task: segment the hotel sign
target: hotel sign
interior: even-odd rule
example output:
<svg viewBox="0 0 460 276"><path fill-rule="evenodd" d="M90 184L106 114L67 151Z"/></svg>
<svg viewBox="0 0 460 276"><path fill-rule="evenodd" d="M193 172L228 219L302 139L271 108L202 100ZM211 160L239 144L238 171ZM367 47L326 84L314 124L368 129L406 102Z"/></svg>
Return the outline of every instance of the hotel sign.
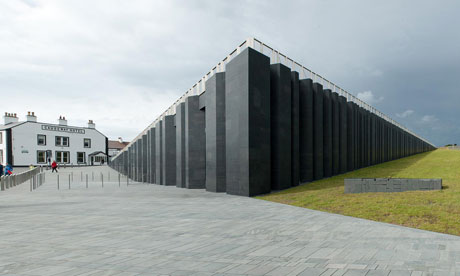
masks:
<svg viewBox="0 0 460 276"><path fill-rule="evenodd" d="M70 133L85 134L85 130L83 129L72 128L63 126L47 125L42 125L42 129L45 130L52 131L65 132Z"/></svg>

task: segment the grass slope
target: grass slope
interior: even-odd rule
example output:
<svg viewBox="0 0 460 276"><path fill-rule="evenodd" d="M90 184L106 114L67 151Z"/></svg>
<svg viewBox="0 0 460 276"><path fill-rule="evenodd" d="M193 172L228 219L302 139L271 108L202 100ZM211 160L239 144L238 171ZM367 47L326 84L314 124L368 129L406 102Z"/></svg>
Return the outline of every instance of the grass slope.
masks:
<svg viewBox="0 0 460 276"><path fill-rule="evenodd" d="M362 218L444 233L460 235L460 151L444 149L437 150L365 168L348 173L317 181L289 189L267 195L258 197L260 199L350 216ZM394 193L378 193L344 194L344 178L376 178L379 177L406 178L443 178L443 191L417 191Z"/></svg>

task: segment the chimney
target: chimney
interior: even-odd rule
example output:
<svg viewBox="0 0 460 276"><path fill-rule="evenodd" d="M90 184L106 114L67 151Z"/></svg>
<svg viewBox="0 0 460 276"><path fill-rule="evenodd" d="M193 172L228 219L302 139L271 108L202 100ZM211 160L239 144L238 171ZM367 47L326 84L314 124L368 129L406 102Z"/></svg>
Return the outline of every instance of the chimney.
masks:
<svg viewBox="0 0 460 276"><path fill-rule="evenodd" d="M26 121L29 122L37 122L37 118L34 113L35 112L32 112L28 111L28 113L26 117Z"/></svg>
<svg viewBox="0 0 460 276"><path fill-rule="evenodd" d="M63 126L67 126L67 121L65 117L64 116L60 116L58 120L59 125Z"/></svg>
<svg viewBox="0 0 460 276"><path fill-rule="evenodd" d="M12 114L14 113L9 113L5 112L4 119L4 124L6 125L12 123L17 123L19 121L16 113Z"/></svg>
<svg viewBox="0 0 460 276"><path fill-rule="evenodd" d="M93 120L89 120L88 123L88 128L91 129L95 129L95 122L94 124Z"/></svg>
<svg viewBox="0 0 460 276"><path fill-rule="evenodd" d="M120 142L122 145L123 141L122 137L118 137L119 144Z"/></svg>

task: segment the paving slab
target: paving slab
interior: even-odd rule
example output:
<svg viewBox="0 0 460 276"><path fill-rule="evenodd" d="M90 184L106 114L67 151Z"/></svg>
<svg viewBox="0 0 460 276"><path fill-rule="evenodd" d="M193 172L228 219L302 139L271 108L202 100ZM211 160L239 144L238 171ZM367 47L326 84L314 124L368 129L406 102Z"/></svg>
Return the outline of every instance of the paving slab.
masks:
<svg viewBox="0 0 460 276"><path fill-rule="evenodd" d="M436 233L327 213L244 197L135 182L127 182L123 175L118 183L118 173L107 167L60 169L60 189L57 191L57 174L46 173L46 183L30 193L28 182L0 193L0 275L325 275L455 275L460 269L460 237ZM68 190L69 174L73 180ZM85 182L87 174L89 179L88 189ZM104 187L101 182L101 172L104 178Z"/></svg>

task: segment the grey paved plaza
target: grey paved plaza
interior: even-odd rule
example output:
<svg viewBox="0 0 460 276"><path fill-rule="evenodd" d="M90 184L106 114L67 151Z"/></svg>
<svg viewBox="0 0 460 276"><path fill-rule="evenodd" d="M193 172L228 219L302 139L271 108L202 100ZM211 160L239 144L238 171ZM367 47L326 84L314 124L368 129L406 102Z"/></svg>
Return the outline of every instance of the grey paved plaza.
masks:
<svg viewBox="0 0 460 276"><path fill-rule="evenodd" d="M0 275L251 275L455 275L460 269L460 237L452 236L407 228L278 204L250 198L169 187L136 183L128 186L124 177L119 188L118 174L111 170L110 184L108 178L109 168L87 168L83 177L80 169L62 170L60 174L60 191L57 190L56 175L47 174L47 184L30 193L28 183L0 193ZM74 170L73 183L68 191L68 174ZM100 170L104 171L104 189L98 179ZM80 180L85 178L89 173L89 188ZM93 182L91 170L96 172Z"/></svg>

